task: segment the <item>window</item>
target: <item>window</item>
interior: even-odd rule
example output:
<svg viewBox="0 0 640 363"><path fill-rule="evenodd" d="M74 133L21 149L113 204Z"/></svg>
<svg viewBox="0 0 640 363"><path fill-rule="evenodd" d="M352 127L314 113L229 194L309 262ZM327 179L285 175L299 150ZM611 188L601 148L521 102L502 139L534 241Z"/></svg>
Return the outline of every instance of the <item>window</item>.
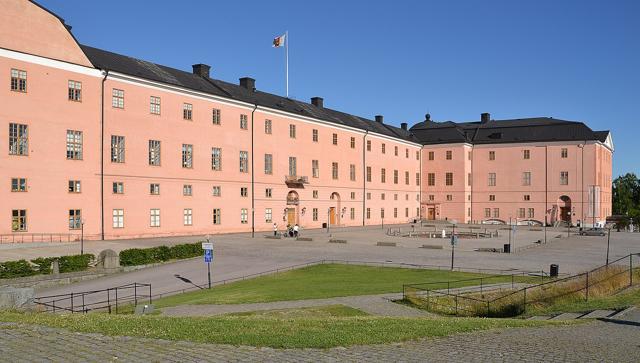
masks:
<svg viewBox="0 0 640 363"><path fill-rule="evenodd" d="M371 149L371 142L372 141L368 140L366 142L366 147L367 151L369 151L370 153Z"/></svg>
<svg viewBox="0 0 640 363"><path fill-rule="evenodd" d="M366 198L367 200L371 200L371 193L369 192L366 193Z"/></svg>
<svg viewBox="0 0 640 363"><path fill-rule="evenodd" d="M246 208L242 208L244 209L241 209L241 224L247 224L248 222L248 210Z"/></svg>
<svg viewBox="0 0 640 363"><path fill-rule="evenodd" d="M83 136L82 131L71 130L67 130L66 143L66 158L68 159L81 160L83 157Z"/></svg>
<svg viewBox="0 0 640 363"><path fill-rule="evenodd" d="M416 179L416 186L420 186L420 173L418 172L417 171L415 175Z"/></svg>
<svg viewBox="0 0 640 363"><path fill-rule="evenodd" d="M398 193L394 194L394 200L397 201L398 199L398 194L396 194Z"/></svg>
<svg viewBox="0 0 640 363"><path fill-rule="evenodd" d="M523 172L522 175L522 185L525 186L530 186L531 184L531 172Z"/></svg>
<svg viewBox="0 0 640 363"><path fill-rule="evenodd" d="M221 154L221 148L213 147L211 150L211 166L212 170L216 171L220 171L221 169L221 159L222 161Z"/></svg>
<svg viewBox="0 0 640 363"><path fill-rule="evenodd" d="M186 226L192 226L192 209L188 208L183 210L183 224Z"/></svg>
<svg viewBox="0 0 640 363"><path fill-rule="evenodd" d="M382 219L383 219L385 215L384 214L384 208L381 208L380 211L380 215Z"/></svg>
<svg viewBox="0 0 640 363"><path fill-rule="evenodd" d="M160 115L161 111L161 104L160 97L150 96L150 112L151 114Z"/></svg>
<svg viewBox="0 0 640 363"><path fill-rule="evenodd" d="M265 197L267 198L271 198L272 196L272 188L265 188Z"/></svg>
<svg viewBox="0 0 640 363"><path fill-rule="evenodd" d="M428 154L428 159L429 161L433 161L434 159L434 151L429 151Z"/></svg>
<svg viewBox="0 0 640 363"><path fill-rule="evenodd" d="M214 225L220 225L221 223L221 209L215 208L217 209L213 209L212 217L212 221Z"/></svg>
<svg viewBox="0 0 640 363"><path fill-rule="evenodd" d="M27 211L23 209L24 210L12 210L12 231L14 232L23 231L27 231Z"/></svg>
<svg viewBox="0 0 640 363"><path fill-rule="evenodd" d="M518 211L518 218L525 218L525 208L519 208Z"/></svg>
<svg viewBox="0 0 640 363"><path fill-rule="evenodd" d="M192 185L188 184L184 184L183 187L183 196L192 196Z"/></svg>
<svg viewBox="0 0 640 363"><path fill-rule="evenodd" d="M124 192L124 187L123 182L113 182L112 184L112 188L113 194L123 194Z"/></svg>
<svg viewBox="0 0 640 363"><path fill-rule="evenodd" d="M445 175L445 185L450 186L454 185L453 184L453 173L449 172L448 171Z"/></svg>
<svg viewBox="0 0 640 363"><path fill-rule="evenodd" d="M410 184L410 175L409 171L405 171L405 184L408 185Z"/></svg>
<svg viewBox="0 0 640 363"><path fill-rule="evenodd" d="M212 195L216 197L220 197L221 195L221 186L213 186L212 189Z"/></svg>
<svg viewBox="0 0 640 363"><path fill-rule="evenodd" d="M81 82L70 80L68 82L68 100L72 101L81 102L82 89L82 85Z"/></svg>
<svg viewBox="0 0 640 363"><path fill-rule="evenodd" d="M68 217L69 225L69 229L73 230L76 229L81 229L82 221L81 214L81 210L79 209L71 209L70 208Z"/></svg>
<svg viewBox="0 0 640 363"><path fill-rule="evenodd" d="M160 209L150 209L150 227L160 227Z"/></svg>
<svg viewBox="0 0 640 363"><path fill-rule="evenodd" d="M157 183L151 183L150 186L150 194L153 195L159 195L160 193L160 185Z"/></svg>
<svg viewBox="0 0 640 363"><path fill-rule="evenodd" d="M336 162L332 162L332 179L337 180L338 178L338 163Z"/></svg>
<svg viewBox="0 0 640 363"><path fill-rule="evenodd" d="M435 196L432 194L431 193L428 197L429 201L433 201L435 200Z"/></svg>
<svg viewBox="0 0 640 363"><path fill-rule="evenodd" d="M472 186L472 175L473 174L469 173L467 175L467 184L468 186Z"/></svg>
<svg viewBox="0 0 640 363"><path fill-rule="evenodd" d="M381 181L382 183L386 183L386 170L385 168L381 168Z"/></svg>
<svg viewBox="0 0 640 363"><path fill-rule="evenodd" d="M240 196L243 197L248 197L248 188L246 187L241 187L240 190Z"/></svg>
<svg viewBox="0 0 640 363"><path fill-rule="evenodd" d="M446 200L448 201L452 201L452 196L451 194L447 194L446 196Z"/></svg>
<svg viewBox="0 0 640 363"><path fill-rule="evenodd" d="M111 135L111 162L118 163L125 163L125 137L123 136Z"/></svg>
<svg viewBox="0 0 640 363"><path fill-rule="evenodd" d="M394 208L394 218L397 218L398 216L398 208Z"/></svg>
<svg viewBox="0 0 640 363"><path fill-rule="evenodd" d="M148 145L148 161L149 165L154 166L160 166L161 164L161 142L158 140L149 140Z"/></svg>
<svg viewBox="0 0 640 363"><path fill-rule="evenodd" d="M370 219L371 215L371 211L370 208L366 208L366 219Z"/></svg>
<svg viewBox="0 0 640 363"><path fill-rule="evenodd" d="M314 178L318 178L319 176L319 161L317 160L312 160L312 177Z"/></svg>
<svg viewBox="0 0 640 363"><path fill-rule="evenodd" d="M337 133L333 133L332 138L332 144L334 145L338 145L338 137Z"/></svg>
<svg viewBox="0 0 640 363"><path fill-rule="evenodd" d="M318 221L318 208L313 208L312 211L312 220L314 221Z"/></svg>
<svg viewBox="0 0 640 363"><path fill-rule="evenodd" d="M350 219L353 220L355 219L355 208L350 208Z"/></svg>
<svg viewBox="0 0 640 363"><path fill-rule="evenodd" d="M398 170L394 170L394 184L398 184L398 180L399 176Z"/></svg>
<svg viewBox="0 0 640 363"><path fill-rule="evenodd" d="M567 158L568 156L568 149L566 148L562 148L561 151L561 158Z"/></svg>
<svg viewBox="0 0 640 363"><path fill-rule="evenodd" d="M68 192L71 193L80 193L81 191L81 181L77 180L69 180L68 183Z"/></svg>
<svg viewBox="0 0 640 363"><path fill-rule="evenodd" d="M312 132L312 141L314 142L318 142L318 131L317 129L313 129Z"/></svg>
<svg viewBox="0 0 640 363"><path fill-rule="evenodd" d="M351 192L350 194L350 198L353 200L357 199L356 198L356 194L355 192Z"/></svg>
<svg viewBox="0 0 640 363"><path fill-rule="evenodd" d="M561 171L560 176L560 185L568 185L568 180L569 176L568 175L568 171Z"/></svg>
<svg viewBox="0 0 640 363"><path fill-rule="evenodd" d="M241 114L240 117L240 129L247 130L248 128L248 116L245 114Z"/></svg>
<svg viewBox="0 0 640 363"><path fill-rule="evenodd" d="M409 216L409 208L405 208L405 217L408 218Z"/></svg>
<svg viewBox="0 0 640 363"><path fill-rule="evenodd" d="M530 159L530 150L526 149L524 150L523 151L523 159Z"/></svg>
<svg viewBox="0 0 640 363"><path fill-rule="evenodd" d="M297 176L297 158L295 157L289 157L289 176L293 176L293 177Z"/></svg>
<svg viewBox="0 0 640 363"><path fill-rule="evenodd" d="M11 69L11 91L22 92L27 92L27 72L22 70L15 69Z"/></svg>
<svg viewBox="0 0 640 363"><path fill-rule="evenodd" d="M405 158L409 158L409 150L407 149L405 149Z"/></svg>
<svg viewBox="0 0 640 363"><path fill-rule="evenodd" d="M490 196L489 194L489 201L495 201L495 195L491 194Z"/></svg>
<svg viewBox="0 0 640 363"><path fill-rule="evenodd" d="M219 109L213 108L212 111L212 124L217 125L221 125L221 110Z"/></svg>
<svg viewBox="0 0 640 363"><path fill-rule="evenodd" d="M27 190L27 183L26 178L12 178L11 181L11 191L14 192L26 192Z"/></svg>
<svg viewBox="0 0 640 363"><path fill-rule="evenodd" d="M248 173L248 152L246 151L240 151L239 154L239 171L242 173Z"/></svg>
<svg viewBox="0 0 640 363"><path fill-rule="evenodd" d="M367 166L366 169L366 180L367 182L371 182L372 180L372 168L369 166Z"/></svg>
<svg viewBox="0 0 640 363"><path fill-rule="evenodd" d="M319 198L318 197L318 192L317 190L313 190L312 193L312 197L315 199Z"/></svg>
<svg viewBox="0 0 640 363"><path fill-rule="evenodd" d="M192 104L186 103L184 103L183 106L183 119L186 120L192 120L192 114L193 108Z"/></svg>
<svg viewBox="0 0 640 363"><path fill-rule="evenodd" d="M350 140L350 147L353 149L355 149L356 145L355 137L351 137Z"/></svg>
<svg viewBox="0 0 640 363"><path fill-rule="evenodd" d="M435 186L436 181L435 174L436 173L428 173L428 186Z"/></svg>
<svg viewBox="0 0 640 363"><path fill-rule="evenodd" d="M273 158L272 154L265 154L264 157L264 173L267 174L272 174L273 172Z"/></svg>
<svg viewBox="0 0 640 363"><path fill-rule="evenodd" d="M350 180L352 181L356 181L356 168L355 164L350 164Z"/></svg>
<svg viewBox="0 0 640 363"><path fill-rule="evenodd" d="M495 218L499 218L499 208L494 208L493 211L493 217Z"/></svg>
<svg viewBox="0 0 640 363"><path fill-rule="evenodd" d="M418 160L419 162L420 158L420 151L416 151L416 160Z"/></svg>
<svg viewBox="0 0 640 363"><path fill-rule="evenodd" d="M265 222L267 223L271 223L272 221L272 209L270 208L266 208L265 211Z"/></svg>
<svg viewBox="0 0 640 363"><path fill-rule="evenodd" d="M490 218L491 216L491 209L489 208L485 208L485 218Z"/></svg>
<svg viewBox="0 0 640 363"><path fill-rule="evenodd" d="M123 109L124 107L124 90L116 89L112 89L112 107L114 108L118 108Z"/></svg>
<svg viewBox="0 0 640 363"><path fill-rule="evenodd" d="M528 208L527 218L534 218L535 214L534 212L534 208Z"/></svg>
<svg viewBox="0 0 640 363"><path fill-rule="evenodd" d="M115 228L124 228L124 210L122 209L113 209L112 214L112 227Z"/></svg>
<svg viewBox="0 0 640 363"><path fill-rule="evenodd" d="M489 151L489 160L495 160L495 151Z"/></svg>
<svg viewBox="0 0 640 363"><path fill-rule="evenodd" d="M28 155L28 125L11 123L9 125L9 155Z"/></svg>
<svg viewBox="0 0 640 363"><path fill-rule="evenodd" d="M447 150L446 153L446 160L452 160L452 152L451 150Z"/></svg>
<svg viewBox="0 0 640 363"><path fill-rule="evenodd" d="M398 156L398 146L394 146L394 155L397 156Z"/></svg>
<svg viewBox="0 0 640 363"><path fill-rule="evenodd" d="M530 195L524 195L523 197L524 201L530 201Z"/></svg>
<svg viewBox="0 0 640 363"><path fill-rule="evenodd" d="M268 119L266 119L264 125L264 130L265 134L272 134L272 120Z"/></svg>
<svg viewBox="0 0 640 363"><path fill-rule="evenodd" d="M489 173L488 176L488 186L496 186L496 173Z"/></svg>
<svg viewBox="0 0 640 363"><path fill-rule="evenodd" d="M381 200L385 200L385 196L386 198L385 194L386 193L381 193Z"/></svg>
<svg viewBox="0 0 640 363"><path fill-rule="evenodd" d="M290 138L296 138L296 125L292 124L290 124L289 127L289 134Z"/></svg>
<svg viewBox="0 0 640 363"><path fill-rule="evenodd" d="M189 144L182 144L182 167L185 168L192 168L193 166L193 145Z"/></svg>
<svg viewBox="0 0 640 363"><path fill-rule="evenodd" d="M381 145L381 150L382 154L385 154L386 152L386 145L387 144L383 143Z"/></svg>

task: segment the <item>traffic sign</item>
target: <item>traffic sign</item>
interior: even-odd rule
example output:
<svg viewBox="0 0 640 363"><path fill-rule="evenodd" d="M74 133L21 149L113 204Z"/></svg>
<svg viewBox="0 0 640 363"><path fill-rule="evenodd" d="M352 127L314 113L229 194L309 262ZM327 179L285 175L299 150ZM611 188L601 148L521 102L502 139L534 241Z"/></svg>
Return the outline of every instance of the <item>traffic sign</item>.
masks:
<svg viewBox="0 0 640 363"><path fill-rule="evenodd" d="M451 245L454 246L458 244L458 237L456 235L452 235L451 238Z"/></svg>
<svg viewBox="0 0 640 363"><path fill-rule="evenodd" d="M211 263L213 259L213 250L211 249L205 249L204 252L204 262L207 263Z"/></svg>
<svg viewBox="0 0 640 363"><path fill-rule="evenodd" d="M213 242L202 242L202 249L205 250L213 250Z"/></svg>

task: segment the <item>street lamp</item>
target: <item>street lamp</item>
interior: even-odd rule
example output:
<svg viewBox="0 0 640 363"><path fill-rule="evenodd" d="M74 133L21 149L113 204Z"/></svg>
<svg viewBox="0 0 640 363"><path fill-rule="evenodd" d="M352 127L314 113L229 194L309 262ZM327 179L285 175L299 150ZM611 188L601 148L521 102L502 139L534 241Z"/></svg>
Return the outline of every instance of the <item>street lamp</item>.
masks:
<svg viewBox="0 0 640 363"><path fill-rule="evenodd" d="M83 251L84 235L84 226L85 220L83 219L81 219L81 253L79 254L83 255Z"/></svg>
<svg viewBox="0 0 640 363"><path fill-rule="evenodd" d="M455 228L457 224L457 220L451 220L450 222L452 225L451 244L452 248L451 257L451 270L455 269L454 268L454 257L455 245L457 242L457 240L455 236Z"/></svg>

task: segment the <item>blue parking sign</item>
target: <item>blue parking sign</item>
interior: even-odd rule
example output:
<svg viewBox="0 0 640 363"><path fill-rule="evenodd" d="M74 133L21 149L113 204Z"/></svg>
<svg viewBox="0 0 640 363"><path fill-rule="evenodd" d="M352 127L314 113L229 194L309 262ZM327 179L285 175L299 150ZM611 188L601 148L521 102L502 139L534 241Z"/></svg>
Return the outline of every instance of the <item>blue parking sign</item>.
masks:
<svg viewBox="0 0 640 363"><path fill-rule="evenodd" d="M204 262L209 263L211 263L213 259L213 250L207 249L205 250L204 251Z"/></svg>

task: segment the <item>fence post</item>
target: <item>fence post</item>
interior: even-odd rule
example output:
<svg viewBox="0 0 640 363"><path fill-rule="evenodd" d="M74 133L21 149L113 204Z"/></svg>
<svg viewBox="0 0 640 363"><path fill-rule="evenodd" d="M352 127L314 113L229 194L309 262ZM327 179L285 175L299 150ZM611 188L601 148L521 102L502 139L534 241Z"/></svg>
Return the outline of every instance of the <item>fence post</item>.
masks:
<svg viewBox="0 0 640 363"><path fill-rule="evenodd" d="M110 289L107 289L107 299L108 313L111 314L110 296Z"/></svg>
<svg viewBox="0 0 640 363"><path fill-rule="evenodd" d="M511 277L511 288L514 289L514 274L512 274Z"/></svg>
<svg viewBox="0 0 640 363"><path fill-rule="evenodd" d="M73 314L74 310L74 294L72 291L71 296L71 311Z"/></svg>
<svg viewBox="0 0 640 363"><path fill-rule="evenodd" d="M632 286L633 282L633 267L632 260L633 254L630 254L629 257L629 274L630 272L629 279L629 286Z"/></svg>
<svg viewBox="0 0 640 363"><path fill-rule="evenodd" d="M430 308L430 297L429 293L430 291L428 288L427 290L427 310L431 309Z"/></svg>
<svg viewBox="0 0 640 363"><path fill-rule="evenodd" d="M586 288L585 297L586 301L588 301L589 295L589 272L587 272L586 275Z"/></svg>
<svg viewBox="0 0 640 363"><path fill-rule="evenodd" d="M447 281L447 292L449 295L450 291L450 283L451 282Z"/></svg>
<svg viewBox="0 0 640 363"><path fill-rule="evenodd" d="M487 317L491 316L490 315L490 303L487 299Z"/></svg>
<svg viewBox="0 0 640 363"><path fill-rule="evenodd" d="M482 296L483 290L483 280L484 279L480 278L480 290Z"/></svg>
<svg viewBox="0 0 640 363"><path fill-rule="evenodd" d="M134 306L137 306L137 283L134 283Z"/></svg>
<svg viewBox="0 0 640 363"><path fill-rule="evenodd" d="M85 303L85 295L83 292L82 297L82 304L83 308L82 308L84 313L86 314L87 313L87 309Z"/></svg>
<svg viewBox="0 0 640 363"><path fill-rule="evenodd" d="M455 315L458 315L458 297L459 296L455 295Z"/></svg>
<svg viewBox="0 0 640 363"><path fill-rule="evenodd" d="M524 295L523 300L523 313L526 313L526 293L527 289L526 287L523 291Z"/></svg>
<svg viewBox="0 0 640 363"><path fill-rule="evenodd" d="M152 295L151 284L149 284L149 303L151 306L152 302Z"/></svg>
<svg viewBox="0 0 640 363"><path fill-rule="evenodd" d="M115 291L115 314L118 314L118 289L116 286Z"/></svg>

